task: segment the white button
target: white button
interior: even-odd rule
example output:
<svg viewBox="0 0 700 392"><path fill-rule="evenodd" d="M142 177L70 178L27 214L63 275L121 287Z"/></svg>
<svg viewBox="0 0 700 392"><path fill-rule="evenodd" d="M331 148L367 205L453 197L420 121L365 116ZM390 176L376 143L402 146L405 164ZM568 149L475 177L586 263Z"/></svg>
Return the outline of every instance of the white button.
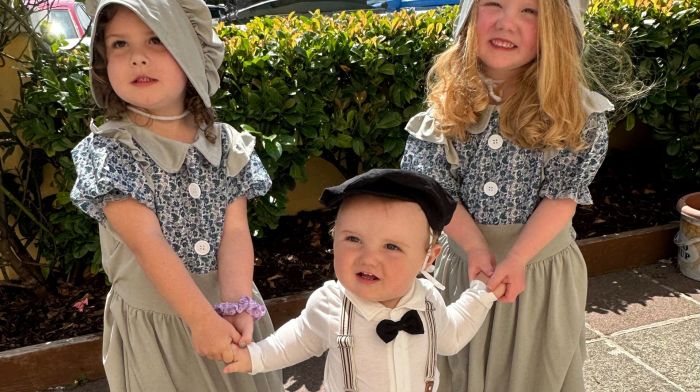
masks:
<svg viewBox="0 0 700 392"><path fill-rule="evenodd" d="M498 191L498 187L496 183L492 182L488 182L484 185L483 189L485 194L489 196L494 196Z"/></svg>
<svg viewBox="0 0 700 392"><path fill-rule="evenodd" d="M499 135L493 134L495 135L491 135L488 139L488 145L491 149L496 150L500 148L503 144L503 138Z"/></svg>
<svg viewBox="0 0 700 392"><path fill-rule="evenodd" d="M198 184L194 183L191 183L188 187L188 191L191 197L197 199L201 196L201 189Z"/></svg>
<svg viewBox="0 0 700 392"><path fill-rule="evenodd" d="M202 240L195 242L194 248L195 252L200 255L204 255L208 254L210 250L210 246L208 242L203 240Z"/></svg>

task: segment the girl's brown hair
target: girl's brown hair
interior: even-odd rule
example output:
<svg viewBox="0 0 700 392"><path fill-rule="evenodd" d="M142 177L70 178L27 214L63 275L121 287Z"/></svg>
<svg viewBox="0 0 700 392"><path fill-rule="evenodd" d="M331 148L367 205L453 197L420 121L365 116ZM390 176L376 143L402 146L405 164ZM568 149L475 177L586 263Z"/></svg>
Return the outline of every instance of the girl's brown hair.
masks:
<svg viewBox="0 0 700 392"><path fill-rule="evenodd" d="M582 41L573 23L561 23L562 20L570 20L572 16L565 0L539 0L538 25L538 55L514 83L513 94L505 98L500 109L500 130L505 137L522 147L539 149L560 148L581 149L585 147L581 132L587 117L581 102L581 87L586 86L581 63ZM435 63L428 73L428 102L439 125L438 131L455 138L464 139L468 137L467 128L479 121L480 113L490 104L487 88L479 73L480 66L476 51L476 12L472 11L466 24L455 43L437 57Z"/></svg>
<svg viewBox="0 0 700 392"><path fill-rule="evenodd" d="M107 70L107 61L105 41L105 29L107 25L113 18L119 9L128 9L120 5L110 4L105 7L99 14L93 39L93 52L92 67L94 75L92 82L102 87L103 90L107 92L105 99L105 108L104 113L106 118L112 120L118 120L124 118L127 111L127 103L120 98L113 89L109 81ZM196 124L206 124L205 135L209 142L214 142L215 136L212 129L215 118L215 114L213 110L205 106L203 101L189 81L186 86L185 95L185 109L190 111L193 114Z"/></svg>

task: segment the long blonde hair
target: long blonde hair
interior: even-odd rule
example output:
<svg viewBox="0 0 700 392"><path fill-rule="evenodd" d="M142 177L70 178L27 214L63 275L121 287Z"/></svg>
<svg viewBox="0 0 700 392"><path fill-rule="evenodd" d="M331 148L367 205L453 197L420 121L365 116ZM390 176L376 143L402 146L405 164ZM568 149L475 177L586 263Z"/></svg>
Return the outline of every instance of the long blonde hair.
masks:
<svg viewBox="0 0 700 392"><path fill-rule="evenodd" d="M536 58L514 82L513 94L505 98L500 108L500 130L505 137L522 147L536 149L563 148L579 150L586 146L581 132L587 117L581 102L581 86L585 85L581 56L583 42L573 23L561 23L562 20L571 20L572 14L565 0L539 0L538 25L538 53ZM468 127L478 122L483 111L490 103L487 88L479 73L480 66L476 50L476 13L473 9L466 25L454 44L438 56L428 74L428 103L439 126L438 131L450 137L466 140Z"/></svg>

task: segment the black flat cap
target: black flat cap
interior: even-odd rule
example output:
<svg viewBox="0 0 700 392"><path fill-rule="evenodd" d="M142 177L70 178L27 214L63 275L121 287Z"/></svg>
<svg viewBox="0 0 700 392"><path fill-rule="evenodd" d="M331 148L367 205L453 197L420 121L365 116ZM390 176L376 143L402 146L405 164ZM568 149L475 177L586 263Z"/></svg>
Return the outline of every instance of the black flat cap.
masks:
<svg viewBox="0 0 700 392"><path fill-rule="evenodd" d="M373 169L348 180L339 185L327 188L323 192L320 198L321 203L328 207L335 207L348 197L361 194L366 194L413 202L419 204L426 216L431 228L440 232L450 221L456 207L456 202L442 187L437 181L420 173L396 169Z"/></svg>

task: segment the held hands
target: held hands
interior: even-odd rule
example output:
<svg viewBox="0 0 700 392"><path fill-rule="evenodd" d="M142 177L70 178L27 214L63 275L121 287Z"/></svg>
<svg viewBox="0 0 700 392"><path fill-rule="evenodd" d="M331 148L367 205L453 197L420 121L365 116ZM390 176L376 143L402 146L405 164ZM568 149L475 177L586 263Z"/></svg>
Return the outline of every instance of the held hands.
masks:
<svg viewBox="0 0 700 392"><path fill-rule="evenodd" d="M238 344L239 347L244 347L248 344L253 341L252 337L254 328L254 320L251 314L247 312L243 312L232 316L222 316L225 320L229 322L240 334L240 339L233 342Z"/></svg>
<svg viewBox="0 0 700 392"><path fill-rule="evenodd" d="M507 259L498 265L487 283L488 289L495 292L495 290L502 286L506 286L505 294L499 298L499 302L513 303L519 294L525 290L525 264L516 261L512 259Z"/></svg>
<svg viewBox="0 0 700 392"><path fill-rule="evenodd" d="M490 291L494 294L497 299L500 299L504 294L506 290L506 285L502 283L495 287L495 289L491 289L488 291ZM486 284L489 280L489 277L483 273L480 273L474 278L481 281Z"/></svg>
<svg viewBox="0 0 700 392"><path fill-rule="evenodd" d="M495 258L491 252L486 248L484 249L478 249L467 252L469 262L468 263L468 277L470 281L475 279L479 273L481 273L489 277L494 273Z"/></svg>
<svg viewBox="0 0 700 392"><path fill-rule="evenodd" d="M192 337L192 343L197 353L202 356L217 361L232 362L234 359L234 354L231 347L233 343L237 343L241 340L241 336L237 330L233 325L222 318L212 310L203 317L199 318L197 322L190 326Z"/></svg>
<svg viewBox="0 0 700 392"><path fill-rule="evenodd" d="M233 344L232 348L234 359L223 368L224 373L250 373L252 370L252 365L251 360L250 353L247 347L241 348Z"/></svg>

